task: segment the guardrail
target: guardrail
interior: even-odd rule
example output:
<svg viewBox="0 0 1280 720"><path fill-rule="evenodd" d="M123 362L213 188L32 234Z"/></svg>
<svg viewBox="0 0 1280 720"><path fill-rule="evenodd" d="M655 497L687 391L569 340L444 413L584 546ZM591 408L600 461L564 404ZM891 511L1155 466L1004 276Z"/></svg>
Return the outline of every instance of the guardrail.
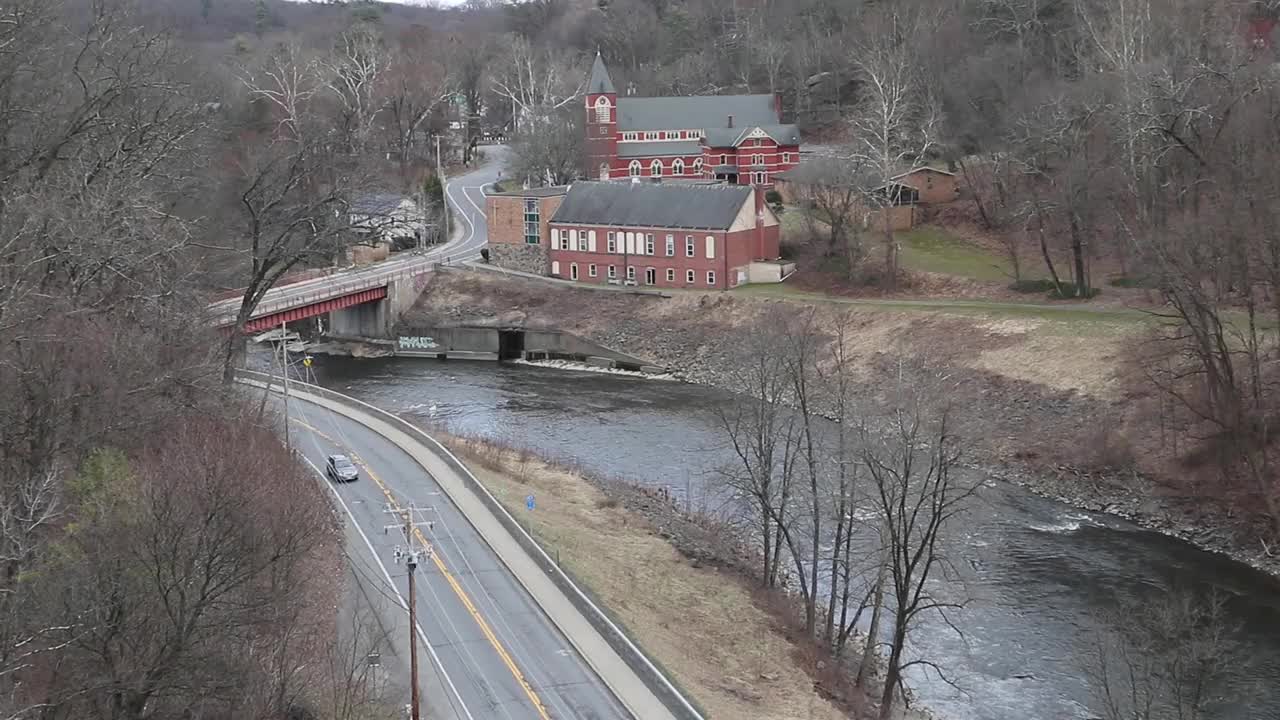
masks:
<svg viewBox="0 0 1280 720"><path fill-rule="evenodd" d="M250 319L255 319L299 305L307 305L362 291L397 280L412 278L431 271L435 262L424 258L423 263L413 265L409 268L373 273L335 284L327 284L312 291L264 300L260 302ZM219 326L233 323L239 307L239 300L234 298L210 304L209 309L214 312L214 323ZM290 286L282 286L269 292L268 297L272 293L286 293ZM232 309L218 312L218 308L225 305Z"/></svg>
<svg viewBox="0 0 1280 720"><path fill-rule="evenodd" d="M374 415L396 426L422 442L464 479L470 488L583 615L655 695L664 702L672 713L683 720L706 720L704 716L664 673L587 594L565 572L542 547L452 452L428 433L396 415L352 397L312 384L290 380L290 390L317 395L360 411ZM255 371L239 370L237 378L263 384L274 390L283 390L277 378Z"/></svg>

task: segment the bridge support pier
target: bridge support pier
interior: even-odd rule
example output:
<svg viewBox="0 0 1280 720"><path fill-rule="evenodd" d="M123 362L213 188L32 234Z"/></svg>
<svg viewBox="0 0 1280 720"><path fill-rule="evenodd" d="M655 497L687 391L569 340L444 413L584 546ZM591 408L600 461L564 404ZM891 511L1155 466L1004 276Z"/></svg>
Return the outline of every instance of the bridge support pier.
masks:
<svg viewBox="0 0 1280 720"><path fill-rule="evenodd" d="M391 339L394 328L401 314L411 308L417 299L419 292L413 279L389 281L387 285L387 294L385 298L333 311L329 315L328 334L338 337L380 339Z"/></svg>

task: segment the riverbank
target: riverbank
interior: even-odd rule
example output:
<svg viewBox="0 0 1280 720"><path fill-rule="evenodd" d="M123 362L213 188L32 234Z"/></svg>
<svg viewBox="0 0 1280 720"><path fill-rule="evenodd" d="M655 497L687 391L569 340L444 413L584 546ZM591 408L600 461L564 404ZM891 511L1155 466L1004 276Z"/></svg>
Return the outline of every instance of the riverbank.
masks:
<svg viewBox="0 0 1280 720"><path fill-rule="evenodd" d="M736 293L676 293L670 298L624 296L467 272L453 272L437 277L403 321L402 325L476 321L500 317L507 323L533 328L554 327L669 368L681 379L735 392L733 341L757 318L780 307L815 313L815 325L829 330L841 322L851 329L846 349L859 371L857 393L874 413L882 401L884 378L901 373L904 361L945 373L952 382L948 395L959 412L959 431L969 441L966 459L989 474L1079 508L1110 513L1235 558L1273 574L1280 574L1280 558L1269 556L1253 534L1225 510L1178 492L1169 481L1180 468L1160 439L1156 408L1160 401L1149 388L1137 350L1149 329L1139 314L1080 312L1051 305L1048 311L1004 307L985 311L979 302L948 309L943 305L846 305Z"/></svg>
<svg viewBox="0 0 1280 720"><path fill-rule="evenodd" d="M615 616L647 653L663 667L711 719L746 717L774 720L831 720L866 717L872 706L843 674L823 670L834 665L813 643L805 641L794 610L784 595L764 593L752 584L746 570L747 553L712 521L680 510L670 500L638 486L585 473L527 451L476 438L465 438L434 430L433 434L467 461L476 476L514 514L527 524L538 541ZM927 720L927 715L910 711L902 720ZM535 496L536 510L526 508L525 497Z"/></svg>

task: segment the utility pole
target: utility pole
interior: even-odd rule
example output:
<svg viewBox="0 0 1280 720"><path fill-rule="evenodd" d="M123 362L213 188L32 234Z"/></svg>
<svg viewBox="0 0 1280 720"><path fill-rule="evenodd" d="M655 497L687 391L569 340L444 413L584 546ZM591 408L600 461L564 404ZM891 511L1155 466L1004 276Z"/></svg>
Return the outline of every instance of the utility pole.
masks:
<svg viewBox="0 0 1280 720"><path fill-rule="evenodd" d="M411 700L410 711L410 720L420 720L420 697L418 677L416 619L416 594L415 571L420 560L431 556L432 550L431 546L423 540L421 551L415 547L415 537L422 538L420 527L425 526L430 530L434 527L433 521L415 522L416 514L433 508L420 508L411 503L407 508L394 507L389 504L384 507L384 513L393 514L401 516L401 522L384 526L384 535L393 528L402 531L408 547L407 551L397 546L394 551L395 562L405 559L408 572L408 596Z"/></svg>
<svg viewBox="0 0 1280 720"><path fill-rule="evenodd" d="M442 196L442 203L444 223L444 236L442 242L447 243L451 238L450 213L448 196L446 182L446 177L443 168L442 152L441 148L442 134L436 134L436 143L437 175L441 186Z"/></svg>
<svg viewBox="0 0 1280 720"><path fill-rule="evenodd" d="M285 321L281 322L280 338L281 364L283 384L284 426L286 445L286 449L291 452L291 444L289 420L289 389L287 345L287 325Z"/></svg>

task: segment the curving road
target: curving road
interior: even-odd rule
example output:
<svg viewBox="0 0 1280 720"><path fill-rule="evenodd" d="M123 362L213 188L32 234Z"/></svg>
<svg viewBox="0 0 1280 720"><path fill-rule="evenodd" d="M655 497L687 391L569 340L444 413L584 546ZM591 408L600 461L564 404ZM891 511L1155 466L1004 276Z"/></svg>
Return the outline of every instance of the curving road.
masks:
<svg viewBox="0 0 1280 720"><path fill-rule="evenodd" d="M341 452L354 458L362 476L356 482L332 486L361 537L353 563L363 566L363 581L380 587L375 592L408 596L404 566L394 562L395 548L405 545L402 534L384 527L397 521L385 508L414 506L430 508L417 513L423 535L435 551L418 566L417 601L420 647L420 672L426 718L463 720L608 720L633 717L555 626L477 530L443 492L439 483L410 455L386 437L332 410L295 399L290 405L293 445L320 473L327 455Z"/></svg>

